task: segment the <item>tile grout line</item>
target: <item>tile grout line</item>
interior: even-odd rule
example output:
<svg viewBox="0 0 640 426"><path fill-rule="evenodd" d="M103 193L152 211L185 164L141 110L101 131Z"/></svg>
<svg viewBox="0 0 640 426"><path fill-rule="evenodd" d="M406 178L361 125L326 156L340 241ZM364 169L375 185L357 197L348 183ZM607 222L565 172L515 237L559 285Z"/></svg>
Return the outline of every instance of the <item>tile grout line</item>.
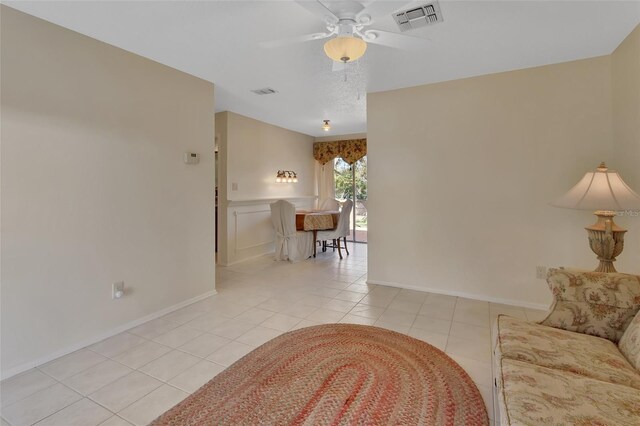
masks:
<svg viewBox="0 0 640 426"><path fill-rule="evenodd" d="M453 312L450 325L448 334L447 335L447 343L445 347L445 354L448 347L451 334L451 330L453 326L455 315L456 310L458 305L459 297L455 297L453 309Z"/></svg>
<svg viewBox="0 0 640 426"><path fill-rule="evenodd" d="M82 397L79 400L75 401L68 405L67 405L39 420L36 423L41 421L51 416L84 399L86 399L104 408L114 415L118 414L101 404L90 397L90 395L112 384L118 380L131 374L134 372L138 372L161 382L184 392L184 390L182 390L157 377L155 377L139 369L143 367L167 354L166 353L157 357L142 365L137 368L133 368L113 358L119 356L148 342L153 342L170 350L167 353L176 350L201 359L197 362L206 361L224 368L226 367L213 361L207 360L206 357L201 357L176 348L171 347L137 335L125 331L122 333L132 334L145 340L145 341L131 347L110 357L94 350L87 346L78 350L77 352L85 349L106 358L98 363L81 370L80 370L67 378L73 377L110 360L132 370L125 375L117 378L105 384L89 394L85 395L79 391L67 385L60 380L41 370L41 366L34 367L34 369L49 377L56 382L45 388L25 396L11 403L7 407L23 400L37 393L59 384L71 390L75 393ZM131 405L143 398L158 388L155 388L127 406ZM173 379L192 367L190 367L170 378ZM185 344L195 339L195 338L183 343ZM169 332L176 328L168 331Z"/></svg>

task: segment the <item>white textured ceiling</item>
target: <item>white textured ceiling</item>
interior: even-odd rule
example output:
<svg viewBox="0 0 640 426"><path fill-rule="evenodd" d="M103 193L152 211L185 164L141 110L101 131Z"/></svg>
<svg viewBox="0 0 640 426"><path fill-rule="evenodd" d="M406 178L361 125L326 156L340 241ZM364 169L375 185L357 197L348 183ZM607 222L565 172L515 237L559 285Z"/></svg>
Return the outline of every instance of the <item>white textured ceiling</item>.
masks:
<svg viewBox="0 0 640 426"><path fill-rule="evenodd" d="M323 39L275 49L264 49L258 42L323 31L323 23L293 1L235 1L89 1L3 2L9 6L210 81L216 84L216 111L229 110L310 135L327 136L320 128L323 119L331 119L333 126L331 134L366 132L366 93L610 54L640 21L640 1L439 1L445 22L406 33L430 39L430 43L421 51L403 51L370 44L364 58L349 67L346 83L342 72L331 72L331 61L323 53ZM373 27L397 32L391 15L379 18ZM249 91L270 86L280 93L259 97ZM334 11L341 7L340 2L325 1L326 5ZM399 8L407 5L406 1L394 1Z"/></svg>

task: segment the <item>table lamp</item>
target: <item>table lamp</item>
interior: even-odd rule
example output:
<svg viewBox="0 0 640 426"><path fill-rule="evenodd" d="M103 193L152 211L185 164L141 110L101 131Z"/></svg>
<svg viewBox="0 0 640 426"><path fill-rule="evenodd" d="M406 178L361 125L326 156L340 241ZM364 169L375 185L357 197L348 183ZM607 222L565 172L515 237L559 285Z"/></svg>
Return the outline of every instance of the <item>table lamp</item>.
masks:
<svg viewBox="0 0 640 426"><path fill-rule="evenodd" d="M619 211L640 210L640 196L627 185L616 171L610 170L609 170L603 161L595 171L586 173L584 177L571 189L565 194L551 203L552 206L566 208L584 210L593 210L598 219L596 223L586 228L591 249L597 256L600 262L595 271L600 272L616 272L613 262L623 249L625 229L618 226L613 219Z"/></svg>

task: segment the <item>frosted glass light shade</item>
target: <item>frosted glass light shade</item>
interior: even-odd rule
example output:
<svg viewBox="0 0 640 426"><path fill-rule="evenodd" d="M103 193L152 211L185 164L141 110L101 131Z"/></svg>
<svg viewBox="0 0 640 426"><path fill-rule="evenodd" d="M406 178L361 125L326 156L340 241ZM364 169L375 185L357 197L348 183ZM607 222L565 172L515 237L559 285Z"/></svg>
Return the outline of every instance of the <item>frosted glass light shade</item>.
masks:
<svg viewBox="0 0 640 426"><path fill-rule="evenodd" d="M636 193L625 183L617 172L612 170L608 170L603 163L596 171L586 173L584 177L572 188L567 193L550 203L551 206L566 208L584 210L602 210L609 211L632 210L640 209L640 196Z"/></svg>
<svg viewBox="0 0 640 426"><path fill-rule="evenodd" d="M339 62L350 62L358 59L364 55L368 44L362 39L349 35L335 37L324 44L324 50L327 56L333 60Z"/></svg>

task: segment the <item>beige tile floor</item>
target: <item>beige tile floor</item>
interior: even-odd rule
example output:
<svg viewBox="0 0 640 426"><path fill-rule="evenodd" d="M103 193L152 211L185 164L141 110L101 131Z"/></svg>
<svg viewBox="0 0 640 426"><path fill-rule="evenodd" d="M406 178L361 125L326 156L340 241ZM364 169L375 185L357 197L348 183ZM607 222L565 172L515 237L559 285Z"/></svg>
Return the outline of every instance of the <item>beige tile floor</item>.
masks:
<svg viewBox="0 0 640 426"><path fill-rule="evenodd" d="M317 258L294 264L273 261L269 255L226 268L217 268L217 295L184 308L4 381L0 384L2 426L43 425L144 425L186 397L225 368L256 347L286 331L318 324L336 322L376 325L404 333L427 342L445 351L470 374L483 396L493 419L491 349L491 324L498 314L503 313L532 320L540 317L540 311L461 298L366 284L366 245L350 245L351 255L342 260L332 252L319 254Z"/></svg>

